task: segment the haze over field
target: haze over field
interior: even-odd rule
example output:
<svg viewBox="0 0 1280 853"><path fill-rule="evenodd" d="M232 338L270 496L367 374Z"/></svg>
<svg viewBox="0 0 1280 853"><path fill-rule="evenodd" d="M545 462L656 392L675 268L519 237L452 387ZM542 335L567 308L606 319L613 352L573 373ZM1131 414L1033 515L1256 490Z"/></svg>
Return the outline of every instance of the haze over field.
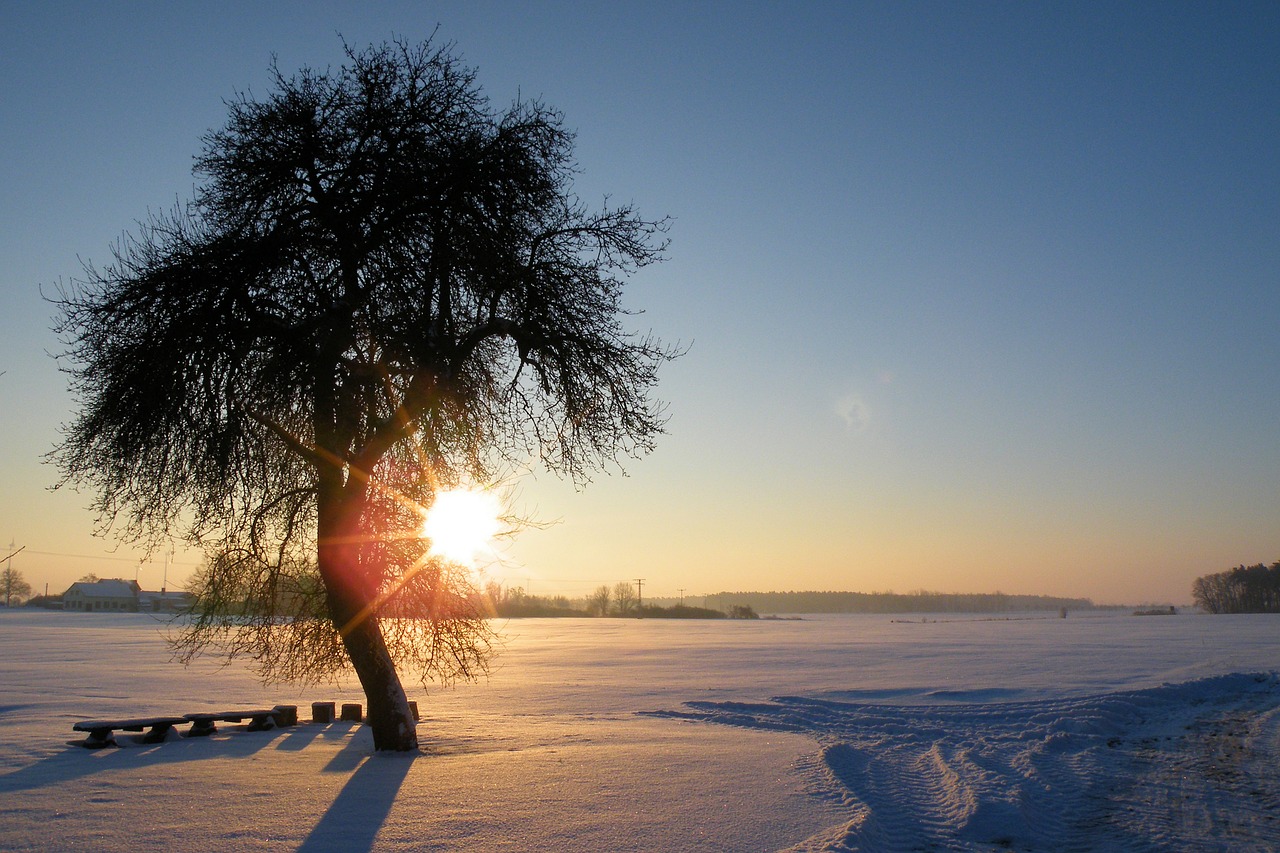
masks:
<svg viewBox="0 0 1280 853"><path fill-rule="evenodd" d="M13 563L36 588L57 591L87 572L161 586L165 562L95 540L85 496L47 490L57 473L40 463L73 405L49 352L59 349L38 289L78 275L78 259L107 263L112 242L135 221L191 196L191 160L237 90L265 91L272 54L283 70L340 63L339 31L352 46L402 36L454 40L495 104L536 96L561 109L578 135L579 193L593 205L608 192L650 214L674 216L670 260L630 282L635 325L691 348L665 371L659 393L669 404L669 435L625 477L601 476L582 493L545 475L513 470L514 508L558 525L524 533L489 573L539 594L581 595L601 584L643 577L645 596L747 589L1006 591L1123 601L1188 601L1195 576L1280 557L1279 353L1272 340L1280 318L1280 58L1280 9L1274 4L805 4L797 10L761 3L631 5L417 3L198 6L142 3L5 4L0 16L7 121L0 137L0 258L0 465L0 540L27 547ZM169 581L192 570L200 555L178 551Z"/></svg>

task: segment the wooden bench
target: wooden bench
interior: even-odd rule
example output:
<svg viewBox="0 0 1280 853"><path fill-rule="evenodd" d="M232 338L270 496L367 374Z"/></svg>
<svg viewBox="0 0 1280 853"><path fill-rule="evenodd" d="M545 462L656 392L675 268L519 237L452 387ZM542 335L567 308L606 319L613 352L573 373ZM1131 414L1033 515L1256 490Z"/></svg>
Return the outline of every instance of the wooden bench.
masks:
<svg viewBox="0 0 1280 853"><path fill-rule="evenodd" d="M155 717L118 720L102 720L80 721L73 725L73 731L87 732L88 736L80 745L92 749L117 746L113 732L117 730L140 732L146 728L147 732L142 739L144 743L157 743L163 741L172 727L186 723L186 717Z"/></svg>
<svg viewBox="0 0 1280 853"><path fill-rule="evenodd" d="M271 729L281 725L284 714L284 710L278 707L270 709L258 709L209 713L194 713L185 715L184 720L191 722L192 726L188 733L189 737L207 736L217 732L216 723L221 722L239 723L248 719L247 731L258 731Z"/></svg>
<svg viewBox="0 0 1280 853"><path fill-rule="evenodd" d="M164 741L172 727L192 723L187 737L207 736L216 733L216 722L239 723L248 719L247 731L258 731L297 725L297 707L293 705L278 705L273 708L186 714L182 716L80 721L73 724L73 731L87 732L88 736L80 745L92 749L117 746L113 733L117 730L141 732L148 730L141 740L145 743L158 743Z"/></svg>

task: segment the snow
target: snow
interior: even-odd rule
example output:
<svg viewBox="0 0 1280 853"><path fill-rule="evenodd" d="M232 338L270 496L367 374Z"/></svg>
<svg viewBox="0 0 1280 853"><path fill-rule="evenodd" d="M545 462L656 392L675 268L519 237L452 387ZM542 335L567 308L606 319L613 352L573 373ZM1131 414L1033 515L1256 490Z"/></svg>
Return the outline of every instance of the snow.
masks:
<svg viewBox="0 0 1280 853"><path fill-rule="evenodd" d="M1266 616L1091 616L1005 620L960 617L907 621L886 616L808 617L801 621L517 620L502 625L505 644L488 681L444 691L405 684L422 711L419 755L374 755L368 729L347 722L252 733L225 724L213 738L178 738L152 746L118 733L121 748L92 751L73 746L75 720L298 704L305 721L312 701L362 702L357 685L261 687L246 670L201 661L187 669L170 662L161 622L149 615L0 611L0 849L113 851L608 850L1023 850L1280 850L1280 785L1272 771L1280 754L1280 678L1271 673L1280 650L1280 621Z"/></svg>

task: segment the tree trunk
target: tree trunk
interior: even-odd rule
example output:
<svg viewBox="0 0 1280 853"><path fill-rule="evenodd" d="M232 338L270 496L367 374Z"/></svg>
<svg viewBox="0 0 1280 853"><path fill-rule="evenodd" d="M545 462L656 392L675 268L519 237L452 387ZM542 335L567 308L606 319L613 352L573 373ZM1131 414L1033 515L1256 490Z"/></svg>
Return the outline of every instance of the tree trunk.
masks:
<svg viewBox="0 0 1280 853"><path fill-rule="evenodd" d="M371 580L371 571L359 559L360 502L345 494L340 481L322 473L318 495L319 536L318 569L325 585L330 616L342 635L345 648L363 688L368 708L366 720L372 728L375 750L410 751L418 748L416 727L403 686L387 648L378 619L371 606L376 600L377 584Z"/></svg>
<svg viewBox="0 0 1280 853"><path fill-rule="evenodd" d="M355 624L342 632L344 644L365 693L367 708L366 720L371 727L376 750L409 751L418 749L416 726L402 684L386 646L377 617L370 614L361 619L357 614ZM336 603L330 595L331 614ZM347 607L342 607L343 612L349 612ZM349 620L338 625L351 624Z"/></svg>

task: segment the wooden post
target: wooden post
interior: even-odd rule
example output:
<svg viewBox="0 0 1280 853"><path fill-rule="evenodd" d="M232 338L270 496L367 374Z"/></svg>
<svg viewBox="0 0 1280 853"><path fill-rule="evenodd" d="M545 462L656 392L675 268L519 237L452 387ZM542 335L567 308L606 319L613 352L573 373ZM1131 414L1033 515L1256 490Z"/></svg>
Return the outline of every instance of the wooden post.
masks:
<svg viewBox="0 0 1280 853"><path fill-rule="evenodd" d="M281 727L289 727L298 725L298 709L296 705L277 705L274 707L276 724Z"/></svg>

